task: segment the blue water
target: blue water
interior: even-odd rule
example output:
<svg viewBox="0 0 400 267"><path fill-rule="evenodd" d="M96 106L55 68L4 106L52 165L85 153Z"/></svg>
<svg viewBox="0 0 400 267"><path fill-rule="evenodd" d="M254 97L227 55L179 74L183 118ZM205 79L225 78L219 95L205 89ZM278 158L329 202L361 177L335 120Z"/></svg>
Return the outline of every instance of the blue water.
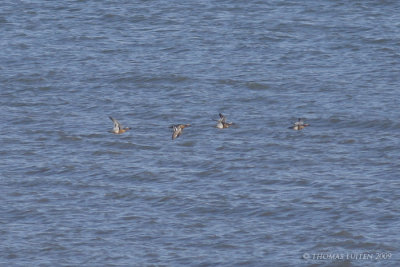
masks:
<svg viewBox="0 0 400 267"><path fill-rule="evenodd" d="M4 0L0 5L0 266L400 266L399 180L400 97L400 1L394 1L185 1L84 1ZM111 135L112 123L107 116L113 116L132 131L119 135ZM170 125L180 123L191 123L179 138L172 141ZM214 128L220 111L236 125L222 130ZM287 129L300 116L311 125L300 132ZM345 259L331 259L340 253Z"/></svg>

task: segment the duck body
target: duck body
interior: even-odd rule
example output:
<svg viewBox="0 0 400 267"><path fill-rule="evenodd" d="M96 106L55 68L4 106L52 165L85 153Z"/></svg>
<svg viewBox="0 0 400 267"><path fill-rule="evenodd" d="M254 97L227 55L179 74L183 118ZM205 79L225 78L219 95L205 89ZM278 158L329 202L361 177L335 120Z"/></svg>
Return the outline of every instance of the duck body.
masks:
<svg viewBox="0 0 400 267"><path fill-rule="evenodd" d="M308 126L310 126L310 124L306 123L304 123L303 119L299 118L297 122L295 122L293 126L289 127L289 129L297 130L301 130Z"/></svg>
<svg viewBox="0 0 400 267"><path fill-rule="evenodd" d="M128 127L123 128L120 122L112 117L110 115L109 118L113 121L114 125L113 129L110 132L114 134L120 134L124 133L132 128Z"/></svg>
<svg viewBox="0 0 400 267"><path fill-rule="evenodd" d="M173 128L172 140L173 140L179 137L182 133L184 128L187 127L192 126L189 124L177 124L179 125L174 125L170 127Z"/></svg>
<svg viewBox="0 0 400 267"><path fill-rule="evenodd" d="M219 113L220 118L217 123L216 128L222 129L224 128L228 128L234 124L231 122L226 122L226 117L221 113Z"/></svg>

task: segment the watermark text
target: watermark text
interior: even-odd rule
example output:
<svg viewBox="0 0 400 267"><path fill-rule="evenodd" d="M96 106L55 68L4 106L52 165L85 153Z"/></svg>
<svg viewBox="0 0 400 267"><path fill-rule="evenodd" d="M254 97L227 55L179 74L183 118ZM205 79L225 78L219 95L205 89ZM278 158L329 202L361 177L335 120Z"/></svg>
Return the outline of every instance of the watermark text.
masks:
<svg viewBox="0 0 400 267"><path fill-rule="evenodd" d="M304 253L302 257L303 259L308 260L364 260L368 261L387 260L392 258L392 253L390 252L359 252L361 253L353 252L330 253L328 252L321 252L317 253Z"/></svg>

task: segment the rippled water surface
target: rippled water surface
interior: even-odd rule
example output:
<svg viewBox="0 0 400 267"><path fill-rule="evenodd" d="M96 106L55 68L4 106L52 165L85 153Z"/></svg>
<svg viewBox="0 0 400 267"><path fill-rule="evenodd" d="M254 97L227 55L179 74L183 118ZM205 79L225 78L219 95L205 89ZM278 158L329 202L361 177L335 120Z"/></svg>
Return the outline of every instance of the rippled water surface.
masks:
<svg viewBox="0 0 400 267"><path fill-rule="evenodd" d="M5 266L345 266L400 266L399 180L400 97L400 2L396 1L142 1L83 1L5 0L0 3L0 234L0 265ZM110 134L112 123L107 116L112 116L133 129L121 135ZM214 127L220 111L236 124L223 131ZM172 141L170 125L179 123L191 123L179 138ZM312 125L301 131L287 129L299 116ZM344 259L327 259L335 254L344 255Z"/></svg>

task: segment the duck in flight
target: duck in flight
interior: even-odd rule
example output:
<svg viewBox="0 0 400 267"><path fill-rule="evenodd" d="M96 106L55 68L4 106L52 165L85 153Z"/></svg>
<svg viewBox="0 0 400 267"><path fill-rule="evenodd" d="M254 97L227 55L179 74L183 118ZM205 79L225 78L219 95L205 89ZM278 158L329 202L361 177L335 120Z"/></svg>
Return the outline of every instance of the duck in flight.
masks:
<svg viewBox="0 0 400 267"><path fill-rule="evenodd" d="M216 127L220 129L227 128L234 124L231 122L226 122L226 117L221 113L219 113L219 115L220 119L219 119L217 124Z"/></svg>
<svg viewBox="0 0 400 267"><path fill-rule="evenodd" d="M123 128L120 122L110 116L108 117L113 121L114 125L113 130L112 128L111 133L117 134L121 134L131 129L132 128L128 128L130 127Z"/></svg>
<svg viewBox="0 0 400 267"><path fill-rule="evenodd" d="M304 120L300 118L298 118L298 121L294 123L294 125L288 128L290 129L297 130L301 130L308 126L310 126L310 124L304 123Z"/></svg>
<svg viewBox="0 0 400 267"><path fill-rule="evenodd" d="M181 135L184 128L187 127L192 126L189 124L177 124L179 125L174 125L170 127L173 128L172 140L173 140L180 136Z"/></svg>

